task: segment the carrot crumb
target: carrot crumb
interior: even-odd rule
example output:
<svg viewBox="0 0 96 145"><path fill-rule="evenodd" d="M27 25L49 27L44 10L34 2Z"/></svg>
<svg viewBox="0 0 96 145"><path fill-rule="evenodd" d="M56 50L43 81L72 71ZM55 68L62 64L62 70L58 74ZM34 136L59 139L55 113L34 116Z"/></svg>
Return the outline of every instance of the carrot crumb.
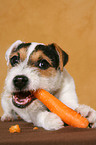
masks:
<svg viewBox="0 0 96 145"><path fill-rule="evenodd" d="M10 134L11 133L15 133L16 132L20 133L21 130L18 124L13 126L12 125L9 129Z"/></svg>
<svg viewBox="0 0 96 145"><path fill-rule="evenodd" d="M33 130L37 130L38 128L39 127L34 127Z"/></svg>

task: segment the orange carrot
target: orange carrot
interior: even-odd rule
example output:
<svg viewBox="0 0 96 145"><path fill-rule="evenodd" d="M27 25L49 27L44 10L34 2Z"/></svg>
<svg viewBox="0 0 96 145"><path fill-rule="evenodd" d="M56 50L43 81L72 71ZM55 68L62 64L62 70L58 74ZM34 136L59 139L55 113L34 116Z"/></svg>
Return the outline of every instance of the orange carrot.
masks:
<svg viewBox="0 0 96 145"><path fill-rule="evenodd" d="M38 99L52 112L56 114L67 124L71 126L80 128L84 128L88 127L88 125L89 123L87 119L83 117L75 111L70 108L64 104L59 100L51 94L48 92L42 89L37 90L35 93L34 91L34 96Z"/></svg>
<svg viewBox="0 0 96 145"><path fill-rule="evenodd" d="M33 130L37 130L38 128L39 127L34 127Z"/></svg>
<svg viewBox="0 0 96 145"><path fill-rule="evenodd" d="M20 133L20 128L18 124L16 125L14 125L9 128L10 133L15 133L16 132Z"/></svg>

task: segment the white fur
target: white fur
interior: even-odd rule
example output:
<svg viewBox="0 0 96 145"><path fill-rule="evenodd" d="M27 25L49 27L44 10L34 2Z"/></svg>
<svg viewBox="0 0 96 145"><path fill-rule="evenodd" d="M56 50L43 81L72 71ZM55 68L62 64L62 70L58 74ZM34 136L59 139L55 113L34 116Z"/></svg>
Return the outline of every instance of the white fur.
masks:
<svg viewBox="0 0 96 145"><path fill-rule="evenodd" d="M18 40L12 44L10 48L6 51L5 59L7 60L7 66L9 63L9 57L13 49L14 48L18 46L18 45L22 43L22 41L20 40Z"/></svg>
<svg viewBox="0 0 96 145"><path fill-rule="evenodd" d="M96 111L89 107L90 106L79 105L78 103L78 99L75 90L75 86L73 78L70 75L66 70L64 67L63 72L60 72L58 69L56 75L48 78L40 76L38 69L30 67L27 64L30 55L37 45L42 43L31 43L31 45L28 50L27 54L27 58L22 62L16 66L11 69L10 70L7 75L5 82L5 90L3 94L2 93L2 98L1 102L4 112L3 116L1 118L2 121L16 119L16 114L14 113L15 112L22 118L26 121L29 122L31 122L40 127L42 127L47 130L55 130L65 127L62 125L64 125L63 121L55 114L51 112L48 112L46 107L37 99L33 101L30 105L25 108L21 109L14 106L12 102L12 98L9 96L12 96L12 92L16 92L15 88L13 84L13 78L17 75L25 75L29 78L30 82L28 86L27 86L25 90L36 90L39 88L45 89L51 93L65 104L71 108L75 110L75 109L85 117L87 116L89 121L89 122L93 124L92 127L96 127ZM19 44L23 42L19 40L12 44L12 45L8 50L6 54L7 64L9 64L9 57L12 50L12 48L13 48L19 45ZM14 111L13 113L12 110L14 110Z"/></svg>

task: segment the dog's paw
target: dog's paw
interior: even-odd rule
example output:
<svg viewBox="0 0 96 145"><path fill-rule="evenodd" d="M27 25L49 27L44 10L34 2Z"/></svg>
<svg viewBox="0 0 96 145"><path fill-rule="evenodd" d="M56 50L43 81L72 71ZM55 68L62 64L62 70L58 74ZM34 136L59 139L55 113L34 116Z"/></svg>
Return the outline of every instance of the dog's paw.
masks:
<svg viewBox="0 0 96 145"><path fill-rule="evenodd" d="M79 105L78 109L77 107L76 110L76 111L82 115L83 117L87 118L90 124L91 129L92 128L96 128L96 111L90 107L86 105Z"/></svg>
<svg viewBox="0 0 96 145"><path fill-rule="evenodd" d="M91 127L92 128L96 128L96 123L93 123Z"/></svg>
<svg viewBox="0 0 96 145"><path fill-rule="evenodd" d="M4 113L2 117L1 116L1 121L13 121L14 120L13 115Z"/></svg>
<svg viewBox="0 0 96 145"><path fill-rule="evenodd" d="M63 122L60 118L60 117L53 113L49 112L45 118L44 123L44 128L47 130L56 130L60 129L64 127L64 123Z"/></svg>

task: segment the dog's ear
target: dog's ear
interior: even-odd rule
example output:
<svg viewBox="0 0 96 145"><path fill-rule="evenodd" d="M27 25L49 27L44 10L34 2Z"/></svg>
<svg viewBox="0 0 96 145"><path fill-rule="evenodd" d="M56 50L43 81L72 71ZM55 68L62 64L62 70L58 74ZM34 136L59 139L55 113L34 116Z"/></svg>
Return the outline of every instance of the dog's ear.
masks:
<svg viewBox="0 0 96 145"><path fill-rule="evenodd" d="M63 71L63 67L65 66L68 61L68 54L63 50L55 43L52 44L54 45L57 52L59 56L59 66L61 71Z"/></svg>
<svg viewBox="0 0 96 145"><path fill-rule="evenodd" d="M22 43L22 41L20 40L18 40L14 42L9 48L6 52L5 56L6 62L7 60L7 66L9 63L9 57L13 49L17 47L18 45Z"/></svg>

